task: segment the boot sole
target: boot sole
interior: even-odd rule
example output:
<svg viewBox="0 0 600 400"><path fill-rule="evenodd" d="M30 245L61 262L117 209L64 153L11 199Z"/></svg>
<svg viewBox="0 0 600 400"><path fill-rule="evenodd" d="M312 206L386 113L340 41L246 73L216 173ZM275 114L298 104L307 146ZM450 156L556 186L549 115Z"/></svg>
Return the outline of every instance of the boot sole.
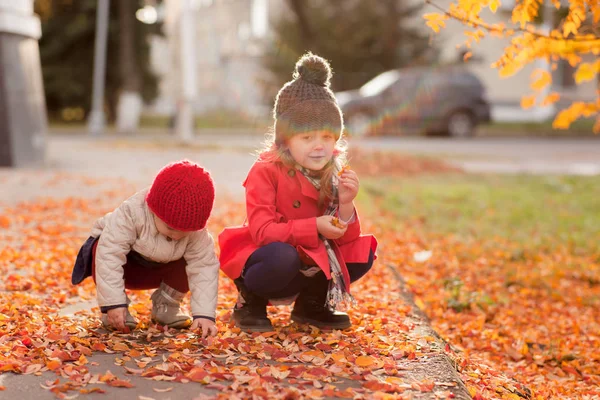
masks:
<svg viewBox="0 0 600 400"><path fill-rule="evenodd" d="M241 324L233 318L232 317L233 324L241 330L247 332L270 332L274 331L274 329L272 325L243 325Z"/></svg>
<svg viewBox="0 0 600 400"><path fill-rule="evenodd" d="M338 329L343 330L351 327L352 325L350 321L341 323L324 323L320 321L298 315L291 313L291 320L299 324L307 324L315 326L321 329Z"/></svg>
<svg viewBox="0 0 600 400"><path fill-rule="evenodd" d="M159 325L166 326L170 328L179 329L183 329L187 328L193 324L190 320L186 320L175 322L176 323L166 324L164 323L155 319L151 319L152 322Z"/></svg>
<svg viewBox="0 0 600 400"><path fill-rule="evenodd" d="M239 328L240 328L240 330L247 332L272 332L275 330L271 327L267 327L247 326L241 326L237 324L234 325Z"/></svg>
<svg viewBox="0 0 600 400"><path fill-rule="evenodd" d="M110 325L102 323L102 327L108 331L111 332L117 331L118 330ZM130 329L130 331L134 331L137 327L137 324L129 323L127 323L124 325Z"/></svg>

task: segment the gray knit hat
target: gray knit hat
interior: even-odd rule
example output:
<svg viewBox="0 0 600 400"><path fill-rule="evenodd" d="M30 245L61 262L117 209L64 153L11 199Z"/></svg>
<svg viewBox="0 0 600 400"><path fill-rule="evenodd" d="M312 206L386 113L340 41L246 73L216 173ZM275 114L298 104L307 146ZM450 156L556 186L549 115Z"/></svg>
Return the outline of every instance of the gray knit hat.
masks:
<svg viewBox="0 0 600 400"><path fill-rule="evenodd" d="M296 64L293 80L286 83L280 90L276 97L273 113L275 121L275 138L277 143L281 143L286 139L298 133L315 130L331 130L339 139L343 126L343 117L334 95L329 87L332 74L329 64L325 59L309 52L302 56Z"/></svg>

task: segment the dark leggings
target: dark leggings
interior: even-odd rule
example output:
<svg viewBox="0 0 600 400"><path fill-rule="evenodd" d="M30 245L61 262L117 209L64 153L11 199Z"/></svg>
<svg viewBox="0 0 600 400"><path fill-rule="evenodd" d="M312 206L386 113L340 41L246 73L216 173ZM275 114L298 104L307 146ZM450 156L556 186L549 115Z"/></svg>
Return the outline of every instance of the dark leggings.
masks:
<svg viewBox="0 0 600 400"><path fill-rule="evenodd" d="M300 272L303 265L296 248L289 244L280 242L274 242L255 250L246 262L243 277L246 287L252 292L262 297L274 299L294 296L310 283L310 278ZM351 282L355 282L367 273L373 265L374 255L371 250L367 263L346 263Z"/></svg>

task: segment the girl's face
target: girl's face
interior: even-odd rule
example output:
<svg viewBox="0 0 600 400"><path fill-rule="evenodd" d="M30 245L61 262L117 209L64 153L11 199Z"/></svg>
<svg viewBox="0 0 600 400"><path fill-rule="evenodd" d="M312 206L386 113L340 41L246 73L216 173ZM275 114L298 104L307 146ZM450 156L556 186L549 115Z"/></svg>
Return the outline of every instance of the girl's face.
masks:
<svg viewBox="0 0 600 400"><path fill-rule="evenodd" d="M323 169L332 158L336 142L334 134L330 131L308 131L310 132L299 133L288 139L287 144L291 155L296 162L303 167L310 170L317 171Z"/></svg>
<svg viewBox="0 0 600 400"><path fill-rule="evenodd" d="M153 214L156 227L158 232L164 236L171 239L176 241L190 235L193 232L182 231L174 229L169 226L157 216Z"/></svg>

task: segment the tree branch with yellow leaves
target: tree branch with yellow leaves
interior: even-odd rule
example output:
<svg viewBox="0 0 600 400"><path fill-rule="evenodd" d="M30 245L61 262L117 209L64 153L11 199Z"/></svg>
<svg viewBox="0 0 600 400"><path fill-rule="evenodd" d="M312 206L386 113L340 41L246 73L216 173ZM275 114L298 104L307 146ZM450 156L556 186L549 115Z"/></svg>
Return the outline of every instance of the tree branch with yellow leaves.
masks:
<svg viewBox="0 0 600 400"><path fill-rule="evenodd" d="M487 35L503 38L509 38L510 42L499 59L490 66L498 69L501 77L511 76L533 61L541 59L547 60L554 70L559 59L566 60L572 66L577 68L574 74L575 83L579 84L597 79L597 100L590 102L575 102L569 107L559 112L555 118L553 127L557 129L568 129L572 122L580 118L597 116L593 131L600 134L600 59L593 62L584 62L582 56L589 55L600 56L600 37L596 28L600 21L600 3L596 0L570 0L567 14L554 26L546 26L547 30L541 30L533 23L543 10L545 0L517 0L511 14L511 22L513 26L509 27L502 23L492 24L486 22L479 14L487 8L494 14L501 5L501 0L455 0L445 9L436 4L434 0L423 0L428 4L441 12L423 15L428 26L437 33L446 26L446 20L455 20L474 30L465 30L465 44L468 49ZM533 71L531 87L535 94L522 97L521 106L527 108L535 106L541 90L552 83L552 75L547 71L539 70ZM561 98L558 93L552 92L539 101L539 105L546 106L557 102ZM550 0L555 9L561 9L560 0ZM465 55L465 61L472 54L468 51Z"/></svg>

